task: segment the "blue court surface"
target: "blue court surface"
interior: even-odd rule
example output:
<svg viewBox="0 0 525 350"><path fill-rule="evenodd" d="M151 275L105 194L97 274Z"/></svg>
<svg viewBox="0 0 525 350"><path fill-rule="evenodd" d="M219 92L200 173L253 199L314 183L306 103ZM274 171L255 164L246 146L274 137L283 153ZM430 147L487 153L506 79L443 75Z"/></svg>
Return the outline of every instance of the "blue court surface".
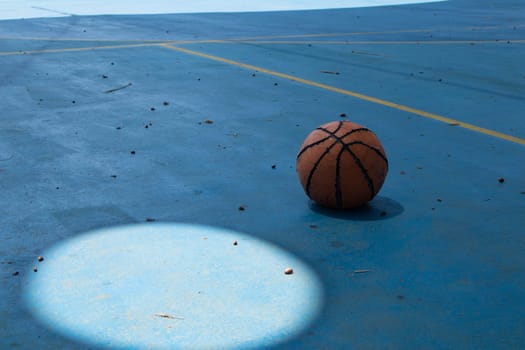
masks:
<svg viewBox="0 0 525 350"><path fill-rule="evenodd" d="M525 345L525 9L524 1L453 0L428 3L334 9L256 12L101 15L72 15L64 9L53 9L57 17L0 20L0 281L0 349L524 349ZM379 195L363 208L347 211L324 209L309 201L296 175L296 156L305 137L320 124L347 119L372 129L382 142L389 161L389 173Z"/></svg>

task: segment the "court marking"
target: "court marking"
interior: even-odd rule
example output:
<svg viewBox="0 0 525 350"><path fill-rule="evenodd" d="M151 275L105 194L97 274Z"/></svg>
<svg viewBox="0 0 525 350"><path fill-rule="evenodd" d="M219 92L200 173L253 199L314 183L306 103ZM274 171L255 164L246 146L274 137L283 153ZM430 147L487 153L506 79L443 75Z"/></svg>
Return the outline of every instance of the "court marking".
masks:
<svg viewBox="0 0 525 350"><path fill-rule="evenodd" d="M416 115L429 119L456 126L518 144L525 145L525 139L506 134L474 125L450 118L428 112L400 104L355 92L320 83L256 66L216 56L211 55L196 51L174 46L170 44L161 44L160 46L172 50L224 63L281 78L337 93L367 101L376 104L381 105Z"/></svg>
<svg viewBox="0 0 525 350"><path fill-rule="evenodd" d="M80 52L85 51L104 50L121 49L130 48L145 47L149 47L160 46L162 43L143 43L141 44L132 44L114 45L92 46L88 47L70 48L52 49L34 50L30 50L24 51L24 50L5 52L0 52L0 56L28 55L54 53Z"/></svg>
<svg viewBox="0 0 525 350"><path fill-rule="evenodd" d="M525 39L511 40L501 40L497 39L495 40L434 40L436 41L428 40L400 41L318 41L320 40L312 41L307 40L301 41L279 41L247 40L243 41L239 40L231 41L224 40L208 41L204 43L236 44L250 44L273 45L303 45L307 44L324 45L464 45L471 44L469 45L482 44L521 44L525 43ZM197 42L184 42L180 44L197 44Z"/></svg>
<svg viewBox="0 0 525 350"><path fill-rule="evenodd" d="M386 45L460 45L491 44L525 44L525 39L511 40L498 39L494 40L486 40L456 41L452 40L446 41L441 40L439 41L426 40L418 41L305 41L274 41L252 40L243 40L239 39L225 40L142 40L135 44L100 45L84 47L35 50L0 51L0 56L28 55L37 54L56 53L77 52L99 50L162 46L172 44L180 45L203 44L232 44L287 45ZM78 42L97 41L97 40L79 39ZM117 40L117 42L136 42L133 40ZM76 41L72 39L63 39L55 41ZM27 38L22 40L40 40L37 38ZM102 41L110 42L113 40L99 40ZM17 39L8 39L11 40L19 40Z"/></svg>
<svg viewBox="0 0 525 350"><path fill-rule="evenodd" d="M120 49L144 47L160 47L216 61L236 66L250 70L255 70L262 73L307 85L349 96L409 113L463 128L504 140L522 145L525 145L525 139L488 129L472 124L428 112L400 104L359 93L316 82L298 77L239 62L216 56L210 55L200 52L179 47L173 45L192 43L191 41L165 41L163 42L132 44L114 45L96 46L76 48L71 48L36 50L5 52L0 52L0 56L26 55L52 53L81 52L86 51Z"/></svg>

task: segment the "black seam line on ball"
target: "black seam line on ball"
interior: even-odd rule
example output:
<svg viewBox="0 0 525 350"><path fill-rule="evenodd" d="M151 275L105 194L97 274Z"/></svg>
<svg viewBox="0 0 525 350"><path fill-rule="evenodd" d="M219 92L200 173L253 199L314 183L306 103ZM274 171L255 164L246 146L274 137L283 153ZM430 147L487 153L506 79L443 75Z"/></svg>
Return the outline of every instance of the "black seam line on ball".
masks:
<svg viewBox="0 0 525 350"><path fill-rule="evenodd" d="M355 153L351 150L349 146L343 142L343 138L344 138L353 133L363 131L371 131L365 128L354 129L348 132L344 135L340 137L334 134L336 133L323 128L319 128L319 130L325 131L336 139L336 143L340 143L344 149L346 149L352 157L354 161L358 167L361 171L367 182L369 189L371 193L371 199L375 194L374 185L372 180L369 175L367 170L364 167L360 160Z"/></svg>
<svg viewBox="0 0 525 350"><path fill-rule="evenodd" d="M343 147L342 146L341 150L338 155L336 161L336 172L335 181L336 201L336 205L339 209L343 207L343 203L340 174L340 164L342 155L344 152L345 148Z"/></svg>
<svg viewBox="0 0 525 350"><path fill-rule="evenodd" d="M343 148L343 149L347 150L352 157L354 161L357 165L361 171L367 182L369 190L370 190L370 199L372 199L373 198L375 194L375 190L373 182L370 176L369 175L367 170L363 165L361 161L357 155L351 150L349 146L343 143L342 142Z"/></svg>
<svg viewBox="0 0 525 350"><path fill-rule="evenodd" d="M324 128L320 128L322 127L318 128L317 129L325 132L329 134L330 136L335 138L336 139L341 140L349 136L350 135L355 133L358 132L366 131L371 132L370 130L366 128L362 128L354 129L346 133L341 136L340 137L335 134L338 130L336 130L333 132L330 131Z"/></svg>
<svg viewBox="0 0 525 350"><path fill-rule="evenodd" d="M312 143L306 146L301 150L297 156L297 159L306 151L311 148L316 146L322 143L331 138L331 136L328 136L322 139Z"/></svg>
<svg viewBox="0 0 525 350"><path fill-rule="evenodd" d="M369 145L361 141L354 141L346 145L351 146L357 144L362 145L370 149L376 153L377 153L378 156L384 160L387 165L388 165L388 160L384 154L377 148Z"/></svg>
<svg viewBox="0 0 525 350"><path fill-rule="evenodd" d="M318 159L312 168L307 179L306 192L307 195L310 196L310 189L311 183L313 176L319 165L322 160L338 142L336 139L329 147L327 147L323 153Z"/></svg>
<svg viewBox="0 0 525 350"><path fill-rule="evenodd" d="M320 144L329 139L332 137L332 136L329 131L329 136L328 136L325 138L317 141L304 147L299 153L297 156L297 159L308 149ZM343 122L340 121L338 126L334 131L334 133L340 130L340 129L343 125ZM325 129L318 128L315 130L321 130L326 131Z"/></svg>

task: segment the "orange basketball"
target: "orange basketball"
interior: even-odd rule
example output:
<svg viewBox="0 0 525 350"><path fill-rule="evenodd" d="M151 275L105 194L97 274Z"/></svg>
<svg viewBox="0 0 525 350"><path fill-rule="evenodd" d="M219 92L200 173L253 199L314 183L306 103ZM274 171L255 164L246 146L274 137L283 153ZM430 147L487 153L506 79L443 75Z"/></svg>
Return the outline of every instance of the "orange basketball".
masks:
<svg viewBox="0 0 525 350"><path fill-rule="evenodd" d="M361 206L374 198L384 183L388 170L388 161L384 150L378 138L372 131L358 124L346 121L337 121L322 125L310 133L302 145L297 156L296 168L301 183L308 197L321 206L342 209L349 209Z"/></svg>

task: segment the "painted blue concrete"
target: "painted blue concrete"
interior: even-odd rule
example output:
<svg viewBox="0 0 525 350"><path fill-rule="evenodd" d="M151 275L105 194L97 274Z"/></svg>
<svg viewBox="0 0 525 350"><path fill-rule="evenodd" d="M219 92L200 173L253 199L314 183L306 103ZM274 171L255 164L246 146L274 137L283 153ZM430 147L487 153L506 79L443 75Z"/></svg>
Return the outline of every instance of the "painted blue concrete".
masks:
<svg viewBox="0 0 525 350"><path fill-rule="evenodd" d="M88 231L155 219L161 222L187 222L238 231L280 247L313 268L325 292L322 312L308 328L274 349L455 348L489 349L525 347L524 265L525 181L524 148L521 144L300 83L160 47L145 47L0 56L2 107L0 133L0 187L2 195L0 230L0 269L4 288L0 288L0 348L94 348L78 337L69 338L34 314L21 296L31 292L33 274L37 256ZM441 44L357 44L346 45L245 43L191 43L182 47L365 94L483 127L524 139L525 127L521 114L525 106L524 42L525 11L520 1L459 1L383 8L272 13L77 17L0 22L2 37L31 36L107 40L195 40L326 33L358 33L336 37L284 38L278 40L445 41ZM325 122L340 119L341 114L374 130L382 141L390 161L390 173L379 197L362 210L346 213L327 211L308 203L294 170L296 151L311 129ZM1 41L1 51L44 48L49 42ZM86 46L86 42L52 42L53 48ZM457 41L481 40L487 43L457 44ZM54 262L52 254L38 266ZM104 92L130 84L127 88L110 93ZM319 71L339 71L339 76ZM390 33L362 34L369 31Z"/></svg>

